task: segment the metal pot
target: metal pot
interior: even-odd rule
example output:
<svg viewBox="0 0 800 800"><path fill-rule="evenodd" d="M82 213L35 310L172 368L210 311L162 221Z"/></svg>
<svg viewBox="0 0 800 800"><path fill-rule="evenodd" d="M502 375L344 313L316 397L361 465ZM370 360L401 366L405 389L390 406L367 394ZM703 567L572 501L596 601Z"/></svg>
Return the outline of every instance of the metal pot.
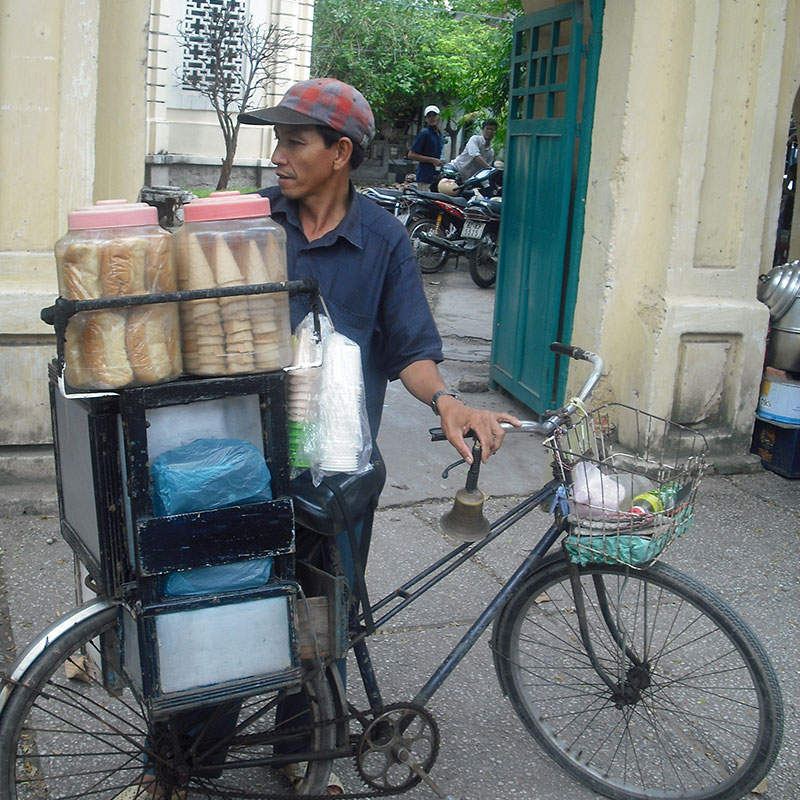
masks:
<svg viewBox="0 0 800 800"><path fill-rule="evenodd" d="M759 285L757 291L757 299L766 304L770 310L770 317L773 322L778 322L793 304L800 291L800 259L790 263L775 267L767 273L759 278Z"/></svg>

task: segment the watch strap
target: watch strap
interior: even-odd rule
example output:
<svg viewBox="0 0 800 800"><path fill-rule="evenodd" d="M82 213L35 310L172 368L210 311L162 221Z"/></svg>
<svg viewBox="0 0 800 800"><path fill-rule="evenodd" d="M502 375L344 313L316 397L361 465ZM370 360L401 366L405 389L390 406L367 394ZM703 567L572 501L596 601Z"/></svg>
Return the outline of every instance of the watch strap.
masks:
<svg viewBox="0 0 800 800"><path fill-rule="evenodd" d="M430 404L434 413L439 416L437 404L439 398L446 395L453 397L463 403L463 401L460 395L457 391L449 389L441 389L434 393L433 397L431 399Z"/></svg>

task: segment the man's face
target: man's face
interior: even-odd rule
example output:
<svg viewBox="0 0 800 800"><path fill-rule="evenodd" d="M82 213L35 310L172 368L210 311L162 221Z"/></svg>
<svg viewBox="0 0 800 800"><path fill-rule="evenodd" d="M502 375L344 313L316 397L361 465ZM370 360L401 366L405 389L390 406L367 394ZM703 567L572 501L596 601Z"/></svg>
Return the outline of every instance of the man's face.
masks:
<svg viewBox="0 0 800 800"><path fill-rule="evenodd" d="M333 164L337 150L336 144L327 149L322 135L315 126L298 126L277 124L275 128L277 144L271 158L277 168L276 174L282 193L292 199L302 199L314 194L324 187L334 174Z"/></svg>
<svg viewBox="0 0 800 800"><path fill-rule="evenodd" d="M482 132L485 140L489 142L492 140L497 130L497 126L487 125L482 128Z"/></svg>
<svg viewBox="0 0 800 800"><path fill-rule="evenodd" d="M440 115L434 112L429 112L425 117L426 123L428 127L438 126Z"/></svg>

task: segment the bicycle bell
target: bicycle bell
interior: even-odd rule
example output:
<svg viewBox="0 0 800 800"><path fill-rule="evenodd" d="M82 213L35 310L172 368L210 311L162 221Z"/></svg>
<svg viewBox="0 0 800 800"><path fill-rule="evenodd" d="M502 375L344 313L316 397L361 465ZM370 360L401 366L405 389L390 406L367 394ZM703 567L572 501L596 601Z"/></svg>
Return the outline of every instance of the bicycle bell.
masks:
<svg viewBox="0 0 800 800"><path fill-rule="evenodd" d="M489 533L490 525L483 513L483 507L486 497L485 493L477 488L477 483L481 460L481 447L479 442L475 442L472 449L473 461L468 472L465 487L457 491L452 509L441 517L440 522L442 529L447 536L465 542L473 542L485 538Z"/></svg>

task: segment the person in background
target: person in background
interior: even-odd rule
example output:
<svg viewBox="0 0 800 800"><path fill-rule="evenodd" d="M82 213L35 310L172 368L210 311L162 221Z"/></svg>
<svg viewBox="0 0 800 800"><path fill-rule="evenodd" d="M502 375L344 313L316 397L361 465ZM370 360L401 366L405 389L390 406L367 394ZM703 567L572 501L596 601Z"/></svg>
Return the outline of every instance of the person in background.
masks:
<svg viewBox="0 0 800 800"><path fill-rule="evenodd" d="M423 112L426 126L416 137L407 155L408 159L419 162L416 171L417 187L425 191L429 190L437 168L442 166L443 162L441 158L443 143L443 135L439 129L440 109L435 105L428 105Z"/></svg>
<svg viewBox="0 0 800 800"><path fill-rule="evenodd" d="M486 119L483 124L481 133L471 136L461 154L446 165L453 168L459 172L464 181L482 169L491 167L495 156L494 150L491 146L491 142L497 131L498 123L493 119Z"/></svg>

